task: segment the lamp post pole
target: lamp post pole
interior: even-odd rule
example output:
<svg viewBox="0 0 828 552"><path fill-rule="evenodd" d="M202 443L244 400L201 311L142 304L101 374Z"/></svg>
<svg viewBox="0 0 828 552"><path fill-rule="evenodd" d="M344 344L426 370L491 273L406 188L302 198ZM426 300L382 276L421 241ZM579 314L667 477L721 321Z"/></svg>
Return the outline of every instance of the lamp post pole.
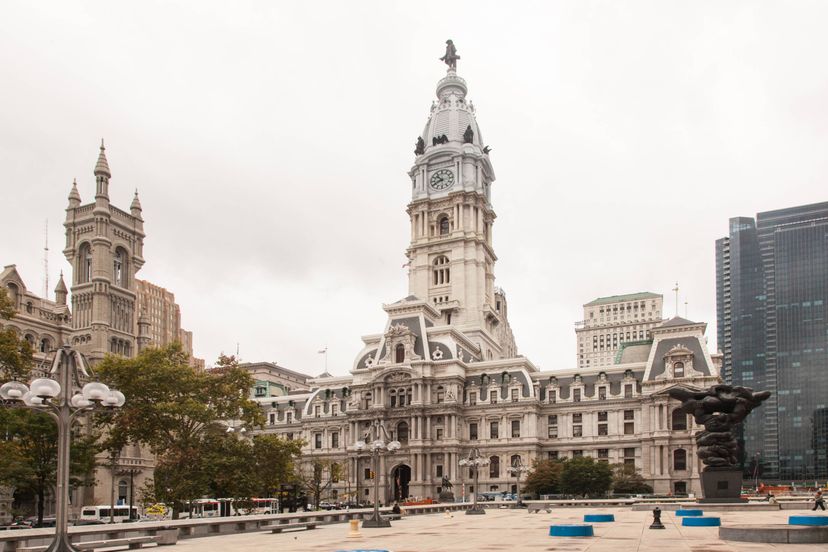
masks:
<svg viewBox="0 0 828 552"><path fill-rule="evenodd" d="M58 440L56 484L56 525L55 538L46 552L77 552L70 542L68 532L68 501L70 470L70 443L72 423L79 414L105 407L114 408L122 406L125 401L125 395L98 382L88 382L78 391L81 378L89 378L83 357L68 345L56 350L50 373L55 379L39 378L32 381L30 387L18 381L7 382L0 386L0 397L7 406L20 406L47 413L57 424Z"/></svg>
<svg viewBox="0 0 828 552"><path fill-rule="evenodd" d="M401 445L398 441L390 439L389 435L383 424L379 419L375 419L370 427L364 435L363 440L357 441L355 447L357 451L362 451L370 448L372 459L372 465L374 473L374 511L372 517L363 521L363 527L368 528L391 527L390 520L381 517L379 513L379 456L381 451L389 452L393 452L399 449Z"/></svg>
<svg viewBox="0 0 828 552"><path fill-rule="evenodd" d="M529 467L523 464L520 456L516 457L512 465L508 470L516 476L516 501L515 508L522 508L523 506L520 490L520 479L523 473L529 471Z"/></svg>
<svg viewBox="0 0 828 552"><path fill-rule="evenodd" d="M475 447L470 450L468 457L460 460L459 463L460 466L467 466L473 470L474 491L473 496L473 503L472 508L466 510L466 515L482 515L486 513L484 509L478 506L477 501L479 491L478 480L479 468L489 464L489 460L481 455L479 449Z"/></svg>

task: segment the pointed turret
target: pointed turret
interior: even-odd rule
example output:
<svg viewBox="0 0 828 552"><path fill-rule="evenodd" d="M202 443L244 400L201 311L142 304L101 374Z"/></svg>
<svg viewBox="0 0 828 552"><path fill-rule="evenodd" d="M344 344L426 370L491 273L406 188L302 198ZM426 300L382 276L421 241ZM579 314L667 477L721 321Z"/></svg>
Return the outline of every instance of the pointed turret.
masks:
<svg viewBox="0 0 828 552"><path fill-rule="evenodd" d="M63 277L63 272L61 271L58 283L54 290L56 303L62 305L66 305L67 295L68 291Z"/></svg>
<svg viewBox="0 0 828 552"><path fill-rule="evenodd" d="M77 185L76 179L73 179L73 184L70 193L68 197L69 203L69 208L75 208L81 205L81 198L78 190Z"/></svg>
<svg viewBox="0 0 828 552"><path fill-rule="evenodd" d="M106 176L107 178L111 178L111 174L106 157L105 153L105 149L104 140L102 139L101 143L99 156L95 167L94 174L96 176Z"/></svg>
<svg viewBox="0 0 828 552"><path fill-rule="evenodd" d="M151 324L146 312L146 308L142 307L138 320L138 332L137 341L138 351L140 352L147 348L151 341L150 328Z"/></svg>
<svg viewBox="0 0 828 552"><path fill-rule="evenodd" d="M136 188L133 200L130 206L130 210L132 215L137 218L141 218L142 207L140 202L137 188Z"/></svg>
<svg viewBox="0 0 828 552"><path fill-rule="evenodd" d="M111 173L108 164L105 153L105 146L102 138L99 156L95 166L94 173L96 180L96 203L101 203L97 200L104 200L107 204L109 200L108 193L108 182L111 177Z"/></svg>

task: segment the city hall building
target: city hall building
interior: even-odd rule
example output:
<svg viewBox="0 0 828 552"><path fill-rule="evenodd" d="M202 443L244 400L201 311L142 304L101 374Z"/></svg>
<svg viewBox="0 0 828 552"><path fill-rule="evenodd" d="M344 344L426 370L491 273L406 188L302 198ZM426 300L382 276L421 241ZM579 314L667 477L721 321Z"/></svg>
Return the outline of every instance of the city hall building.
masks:
<svg viewBox="0 0 828 552"><path fill-rule="evenodd" d="M436 86L436 98L416 146L414 163L408 173L412 196L406 210L411 223L410 244L406 252L410 264L408 296L383 306L388 318L380 333L365 336L347 377L323 375L302 386L283 381L277 366L259 372L255 396L269 420L263 431L306 441L303 460L307 466L316 459L339 465L342 476L332 483L333 497L386 502L399 497L438 497L444 476L450 480L456 497L477 492L514 491L516 480L507 470L519 459L526 466L539 459L582 456L635 466L657 493L696 493L700 492L693 420L677 411L678 403L667 396L673 386L704 388L719 382L719 360L709 354L704 336L706 325L676 317L663 322L660 295L621 296L585 305L585 316L595 308L579 346L593 363L579 362L576 369L544 371L518 353L508 317L507 295L494 284L496 255L492 245L495 216L490 194L496 175L464 81L452 66ZM378 418L402 448L379 457L379 496L374 496L371 457L354 446ZM468 470L458 464L475 448L489 459L475 490ZM603 325L614 328L615 339L603 344ZM625 313L629 302L630 318L619 327L618 306ZM616 307L614 318L604 312L605 306ZM628 321L635 334L626 331Z"/></svg>

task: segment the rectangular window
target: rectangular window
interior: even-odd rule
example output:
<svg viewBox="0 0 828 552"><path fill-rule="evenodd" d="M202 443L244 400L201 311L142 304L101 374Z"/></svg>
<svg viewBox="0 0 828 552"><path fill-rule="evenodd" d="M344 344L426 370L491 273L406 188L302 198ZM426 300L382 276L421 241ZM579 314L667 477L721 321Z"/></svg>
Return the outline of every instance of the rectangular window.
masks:
<svg viewBox="0 0 828 552"><path fill-rule="evenodd" d="M607 422L608 418L608 413L605 411L599 411L598 414L598 421L601 422Z"/></svg>
<svg viewBox="0 0 828 552"><path fill-rule="evenodd" d="M572 453L573 458L578 457L582 457L583 455L583 450L573 450Z"/></svg>
<svg viewBox="0 0 828 552"><path fill-rule="evenodd" d="M470 423L469 426L469 439L472 440L477 440L478 438L478 424L476 423Z"/></svg>
<svg viewBox="0 0 828 552"><path fill-rule="evenodd" d="M627 435L632 435L635 433L634 428L634 422L625 422L624 425L624 434Z"/></svg>
<svg viewBox="0 0 828 552"><path fill-rule="evenodd" d="M518 402L519 397L518 396L518 390L516 389L512 389L511 392L511 401L514 402Z"/></svg>
<svg viewBox="0 0 828 552"><path fill-rule="evenodd" d="M548 429L548 437L551 438L557 438L558 436L558 430L557 426L549 426Z"/></svg>
<svg viewBox="0 0 828 552"><path fill-rule="evenodd" d="M630 420L634 420L634 410L624 410L624 420L628 421Z"/></svg>
<svg viewBox="0 0 828 552"><path fill-rule="evenodd" d="M598 451L597 456L599 460L608 460L609 454L609 449L598 449Z"/></svg>
<svg viewBox="0 0 828 552"><path fill-rule="evenodd" d="M437 466L436 464L436 477L442 477L443 475L443 465L438 464Z"/></svg>
<svg viewBox="0 0 828 552"><path fill-rule="evenodd" d="M578 424L582 423L582 413L573 413L573 424Z"/></svg>
<svg viewBox="0 0 828 552"><path fill-rule="evenodd" d="M321 433L318 433L314 434L314 448L317 449L321 449L322 447L322 435Z"/></svg>
<svg viewBox="0 0 828 552"><path fill-rule="evenodd" d="M276 414L274 413L270 413L269 416L269 423L270 425L274 425L276 422Z"/></svg>
<svg viewBox="0 0 828 552"><path fill-rule="evenodd" d="M598 424L598 435L601 436L607 436L608 434L608 424L604 423L600 423L602 424Z"/></svg>
<svg viewBox="0 0 828 552"><path fill-rule="evenodd" d="M477 399L477 394L476 392L473 392L469 393L469 404L472 405L476 405Z"/></svg>
<svg viewBox="0 0 828 552"><path fill-rule="evenodd" d="M580 402L581 400L581 391L580 389L577 389L573 390L573 401L576 402Z"/></svg>
<svg viewBox="0 0 828 552"><path fill-rule="evenodd" d="M636 448L624 448L624 464L630 466L635 466L635 454Z"/></svg>
<svg viewBox="0 0 828 552"><path fill-rule="evenodd" d="M291 412L287 412L286 415L286 423L290 424L293 420L292 419L293 415Z"/></svg>
<svg viewBox="0 0 828 552"><path fill-rule="evenodd" d="M334 431L331 435L331 448L339 448L339 433Z"/></svg>
<svg viewBox="0 0 828 552"><path fill-rule="evenodd" d="M633 396L633 388L632 384L626 384L624 387L624 397L627 398L632 398Z"/></svg>
<svg viewBox="0 0 828 552"><path fill-rule="evenodd" d="M599 401L600 400L606 400L607 395L606 391L606 387L601 386L603 387L599 387L598 394Z"/></svg>
<svg viewBox="0 0 828 552"><path fill-rule="evenodd" d="M372 478L371 476L371 472L370 468L364 468L364 479L366 479L367 480Z"/></svg>
<svg viewBox="0 0 828 552"><path fill-rule="evenodd" d="M314 408L314 414L316 418L320 417L320 406L318 405L317 404Z"/></svg>
<svg viewBox="0 0 828 552"><path fill-rule="evenodd" d="M491 422L490 425L490 438L493 439L497 439L499 438L498 433L499 433L498 422Z"/></svg>
<svg viewBox="0 0 828 552"><path fill-rule="evenodd" d="M548 425L557 425L558 422L557 415L549 415L548 418Z"/></svg>
<svg viewBox="0 0 828 552"><path fill-rule="evenodd" d="M573 425L573 437L581 437L582 435L582 426L580 425Z"/></svg>
<svg viewBox="0 0 828 552"><path fill-rule="evenodd" d="M492 404L496 404L497 402L497 391L492 391L490 394L490 403Z"/></svg>
<svg viewBox="0 0 828 552"><path fill-rule="evenodd" d="M441 428L437 428L436 431L436 440L442 440L443 436L443 429Z"/></svg>
<svg viewBox="0 0 828 552"><path fill-rule="evenodd" d="M520 436L520 421L518 420L513 420L511 423L511 436L514 438L519 438Z"/></svg>
<svg viewBox="0 0 828 552"><path fill-rule="evenodd" d="M332 416L337 416L338 412L338 404L334 403L331 406L331 412Z"/></svg>
<svg viewBox="0 0 828 552"><path fill-rule="evenodd" d="M557 394L555 390L550 390L549 393L549 403L553 403L552 404L556 403L556 400Z"/></svg>
<svg viewBox="0 0 828 552"><path fill-rule="evenodd" d="M559 456L559 452L557 451L548 451L547 455L549 460L558 460Z"/></svg>

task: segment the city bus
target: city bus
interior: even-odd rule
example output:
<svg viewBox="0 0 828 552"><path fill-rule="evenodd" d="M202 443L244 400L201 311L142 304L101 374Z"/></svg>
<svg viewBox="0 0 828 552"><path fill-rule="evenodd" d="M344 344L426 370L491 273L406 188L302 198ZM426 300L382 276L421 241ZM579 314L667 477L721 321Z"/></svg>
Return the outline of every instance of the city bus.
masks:
<svg viewBox="0 0 828 552"><path fill-rule="evenodd" d="M107 505L95 505L93 506L83 506L81 510L80 521L96 521L109 522L112 518L116 522L120 522L131 519L139 519L138 506L132 506L132 516L130 516L130 507L127 505L117 505L111 513L111 506Z"/></svg>

